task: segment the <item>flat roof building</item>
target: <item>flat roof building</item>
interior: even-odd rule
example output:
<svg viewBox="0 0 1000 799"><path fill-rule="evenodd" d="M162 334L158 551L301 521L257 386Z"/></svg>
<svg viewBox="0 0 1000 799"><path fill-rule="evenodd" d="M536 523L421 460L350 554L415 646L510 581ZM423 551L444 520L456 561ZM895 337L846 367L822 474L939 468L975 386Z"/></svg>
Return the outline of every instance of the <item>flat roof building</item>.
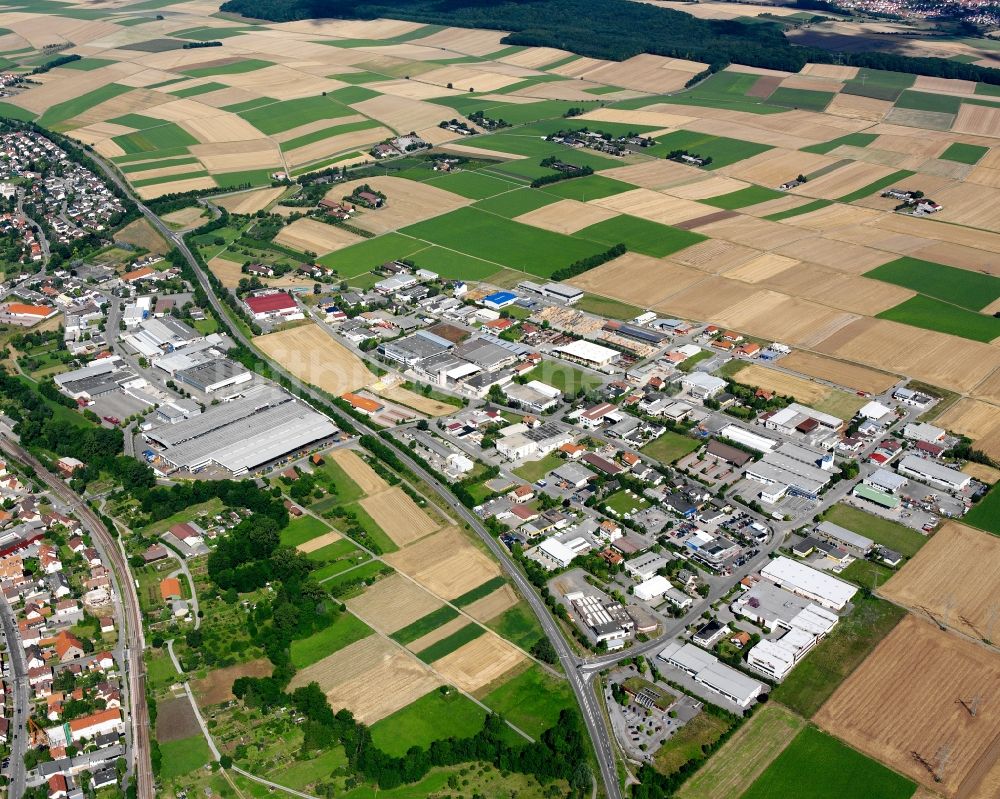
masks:
<svg viewBox="0 0 1000 799"><path fill-rule="evenodd" d="M823 521L816 526L815 531L817 535L829 541L857 550L863 554L867 554L875 544L873 540L828 521Z"/></svg>
<svg viewBox="0 0 1000 799"><path fill-rule="evenodd" d="M780 556L770 561L760 572L761 576L779 586L812 600L825 607L838 611L842 610L849 602L856 592L857 588L843 581L786 557Z"/></svg>
<svg viewBox="0 0 1000 799"><path fill-rule="evenodd" d="M540 287L540 293L544 296L552 298L567 304L572 304L583 298L584 292L577 288L566 284L549 282Z"/></svg>
<svg viewBox="0 0 1000 799"><path fill-rule="evenodd" d="M913 455L906 455L897 465L897 470L902 474L914 477L933 486L939 487L949 491L960 491L967 487L971 481L971 476L936 462Z"/></svg>
<svg viewBox="0 0 1000 799"><path fill-rule="evenodd" d="M766 688L763 684L722 663L715 657L692 644L687 643L673 642L658 653L657 658L693 677L698 682L742 708L748 707Z"/></svg>
<svg viewBox="0 0 1000 799"><path fill-rule="evenodd" d="M574 341L569 344L556 347L555 352L568 358L599 367L607 367L618 358L619 354L616 350L587 341L581 339Z"/></svg>
<svg viewBox="0 0 1000 799"><path fill-rule="evenodd" d="M219 358L175 373L174 378L207 394L229 386L242 384L252 380L253 374L243 366L227 358Z"/></svg>

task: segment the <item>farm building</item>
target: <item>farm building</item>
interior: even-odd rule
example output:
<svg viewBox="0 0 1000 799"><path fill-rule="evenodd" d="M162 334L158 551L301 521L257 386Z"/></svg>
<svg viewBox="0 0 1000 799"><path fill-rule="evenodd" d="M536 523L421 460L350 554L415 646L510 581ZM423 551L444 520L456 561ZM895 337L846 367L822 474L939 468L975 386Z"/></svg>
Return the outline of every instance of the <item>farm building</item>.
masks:
<svg viewBox="0 0 1000 799"><path fill-rule="evenodd" d="M786 557L781 556L774 559L761 570L761 576L778 586L786 589L791 592L812 600L827 608L838 611L844 608L857 591L856 587Z"/></svg>
<svg viewBox="0 0 1000 799"><path fill-rule="evenodd" d="M671 666L680 669L711 690L743 708L747 707L766 689L763 684L746 676L737 670L720 663L718 659L692 644L673 642L658 653L657 658Z"/></svg>
<svg viewBox="0 0 1000 799"><path fill-rule="evenodd" d="M906 455L897 465L897 470L902 474L916 478L933 486L939 487L949 491L960 491L966 488L972 480L971 476L930 460L914 455Z"/></svg>

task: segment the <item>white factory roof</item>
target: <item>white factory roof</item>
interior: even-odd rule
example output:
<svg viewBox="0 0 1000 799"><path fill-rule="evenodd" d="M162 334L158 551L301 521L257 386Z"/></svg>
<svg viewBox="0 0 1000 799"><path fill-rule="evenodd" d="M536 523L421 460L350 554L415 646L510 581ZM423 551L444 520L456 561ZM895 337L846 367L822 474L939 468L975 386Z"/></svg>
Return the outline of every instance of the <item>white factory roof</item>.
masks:
<svg viewBox="0 0 1000 799"><path fill-rule="evenodd" d="M743 445L759 452L769 452L777 446L778 442L775 440L755 433L731 423L719 431L719 435Z"/></svg>
<svg viewBox="0 0 1000 799"><path fill-rule="evenodd" d="M907 478L884 468L880 468L866 479L871 485L894 493L905 486L908 482Z"/></svg>
<svg viewBox="0 0 1000 799"><path fill-rule="evenodd" d="M945 435L946 431L936 426L922 422L907 424L902 432L905 438L933 443L940 441Z"/></svg>
<svg viewBox="0 0 1000 799"><path fill-rule="evenodd" d="M692 644L675 642L669 645L659 653L658 657L689 672L693 672L696 680L729 697L734 697L743 705L747 704L765 688L763 684L720 662L713 656Z"/></svg>
<svg viewBox="0 0 1000 799"><path fill-rule="evenodd" d="M684 376L681 380L682 386L697 387L707 391L713 391L720 390L727 385L725 380L719 377L702 372L693 372Z"/></svg>
<svg viewBox="0 0 1000 799"><path fill-rule="evenodd" d="M959 471L930 460L914 455L906 455L899 463L897 468L901 471L909 471L934 481L953 486L964 486L971 480L970 476Z"/></svg>
<svg viewBox="0 0 1000 799"><path fill-rule="evenodd" d="M565 345L554 348L556 352L562 353L579 359L601 364L608 363L620 354L615 350L584 340L578 340Z"/></svg>
<svg viewBox="0 0 1000 799"><path fill-rule="evenodd" d="M668 579L660 575L656 575L634 587L634 595L647 602L654 597L662 595L672 587Z"/></svg>
<svg viewBox="0 0 1000 799"><path fill-rule="evenodd" d="M874 544L873 540L831 522L823 521L816 528L817 532L853 547L862 551L866 551L871 548Z"/></svg>
<svg viewBox="0 0 1000 799"><path fill-rule="evenodd" d="M561 542L553 538L548 538L541 542L539 549L554 560L560 563L569 564L578 555L575 551Z"/></svg>
<svg viewBox="0 0 1000 799"><path fill-rule="evenodd" d="M874 401L870 401L859 410L858 414L865 418L877 421L891 413L891 409L881 403Z"/></svg>
<svg viewBox="0 0 1000 799"><path fill-rule="evenodd" d="M857 591L856 587L822 572L786 557L782 556L772 560L761 571L761 576L789 589L814 597L839 610L847 604Z"/></svg>

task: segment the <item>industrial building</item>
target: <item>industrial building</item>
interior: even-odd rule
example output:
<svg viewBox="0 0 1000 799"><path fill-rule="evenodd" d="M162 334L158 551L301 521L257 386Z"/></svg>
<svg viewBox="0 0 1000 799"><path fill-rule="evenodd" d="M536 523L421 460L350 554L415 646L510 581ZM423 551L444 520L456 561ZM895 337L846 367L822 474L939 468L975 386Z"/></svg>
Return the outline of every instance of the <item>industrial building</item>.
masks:
<svg viewBox="0 0 1000 799"><path fill-rule="evenodd" d="M517 402L521 408L536 413L541 413L558 405L562 393L557 389L541 382L533 380L525 384L509 383L503 387L503 392L508 399Z"/></svg>
<svg viewBox="0 0 1000 799"><path fill-rule="evenodd" d="M250 296L244 299L244 303L255 319L260 320L279 318L287 320L294 320L304 318L293 297L286 292L278 291L273 291Z"/></svg>
<svg viewBox="0 0 1000 799"><path fill-rule="evenodd" d="M770 561L760 572L762 577L782 588L816 602L822 606L839 612L843 610L857 591L857 587L784 556L780 556Z"/></svg>
<svg viewBox="0 0 1000 799"><path fill-rule="evenodd" d="M497 452L510 460L537 460L547 455L564 444L569 443L572 439L571 433L563 430L556 424L548 423L532 428L522 423L505 427L496 442Z"/></svg>
<svg viewBox="0 0 1000 799"><path fill-rule="evenodd" d="M657 599L663 596L672 586L668 579L660 575L655 575L635 586L633 592L638 599L649 602Z"/></svg>
<svg viewBox="0 0 1000 799"><path fill-rule="evenodd" d="M743 708L748 707L765 689L764 684L750 678L739 671L723 664L715 657L692 644L687 643L673 642L658 653L657 658L671 666L680 669L711 690Z"/></svg>
<svg viewBox="0 0 1000 799"><path fill-rule="evenodd" d="M680 382L682 387L692 395L701 399L710 399L725 389L727 384L724 379L702 372L692 372L681 378Z"/></svg>
<svg viewBox="0 0 1000 799"><path fill-rule="evenodd" d="M210 393L229 386L243 384L252 380L253 374L240 364L226 358L220 358L176 372L174 376L176 380L191 386L205 393Z"/></svg>
<svg viewBox="0 0 1000 799"><path fill-rule="evenodd" d="M775 439L752 432L735 424L730 424L719 431L718 435L740 445L761 453L769 452L777 447L779 442Z"/></svg>
<svg viewBox="0 0 1000 799"><path fill-rule="evenodd" d="M124 336L122 341L142 356L150 358L184 348L192 342L202 338L202 334L181 321L170 317L148 318L143 320L135 331Z"/></svg>
<svg viewBox="0 0 1000 799"><path fill-rule="evenodd" d="M871 539L828 521L823 521L816 526L815 531L817 537L858 552L863 556L867 555L874 546L875 542Z"/></svg>
<svg viewBox="0 0 1000 799"><path fill-rule="evenodd" d="M899 473L915 478L930 485L956 492L966 489L971 481L971 476L933 461L914 455L907 455L896 465Z"/></svg>
<svg viewBox="0 0 1000 799"><path fill-rule="evenodd" d="M570 360L577 361L593 367L606 368L612 364L619 356L619 351L580 339L554 348L555 353Z"/></svg>
<svg viewBox="0 0 1000 799"><path fill-rule="evenodd" d="M608 650L615 650L623 648L625 640L630 636L635 627L635 623L621 603L613 601L602 602L600 598L580 592L573 592L566 595L566 599L570 602L581 621L590 631L597 643L605 642Z"/></svg>
<svg viewBox="0 0 1000 799"><path fill-rule="evenodd" d="M419 331L414 334L397 340L383 343L378 346L377 350L380 355L387 360L401 364L406 367L411 367L423 360L449 351L454 347L454 343L427 331Z"/></svg>
<svg viewBox="0 0 1000 799"><path fill-rule="evenodd" d="M208 408L204 413L174 424L143 430L144 439L155 447L161 459L176 468L196 472L210 465L215 465L237 476L337 434L338 428L328 419L277 386L261 385L249 389L240 397Z"/></svg>
<svg viewBox="0 0 1000 799"><path fill-rule="evenodd" d="M635 579L644 581L653 577L660 569L665 567L669 562L669 560L656 552L648 552L625 562L624 567L626 572Z"/></svg>

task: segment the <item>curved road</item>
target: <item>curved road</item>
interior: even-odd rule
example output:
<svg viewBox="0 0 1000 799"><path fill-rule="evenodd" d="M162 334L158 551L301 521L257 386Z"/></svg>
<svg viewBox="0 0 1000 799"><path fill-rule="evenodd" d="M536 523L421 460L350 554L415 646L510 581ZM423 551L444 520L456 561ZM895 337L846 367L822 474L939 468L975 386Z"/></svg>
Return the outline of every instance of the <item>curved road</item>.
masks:
<svg viewBox="0 0 1000 799"><path fill-rule="evenodd" d="M438 479L409 458L405 451L397 450L398 456L411 470L425 480L448 506L471 526L504 566L531 606L545 633L553 643L582 711L583 718L597 756L602 779L608 799L622 799L609 732L605 728L603 715L596 692L592 688L588 675L578 668L580 662L570 648L544 603L514 563L506 549L487 531L478 518L462 505ZM328 407L328 400L311 387L289 373L280 365L262 355L238 327L228 322L228 315L200 266L180 234L172 230L154 213L136 198L130 188L117 172L100 157L92 152L88 153L111 180L129 196L152 225L179 250L188 262L220 320L225 320L234 338L268 365L272 372L282 376L303 395ZM343 419L366 434L378 435L378 431L346 415ZM147 796L140 791L140 798Z"/></svg>
<svg viewBox="0 0 1000 799"><path fill-rule="evenodd" d="M128 690L129 713L131 721L134 770L138 797L142 799L153 799L155 792L150 756L150 727L145 687L146 677L143 657L144 647L141 614L136 588L126 560L115 540L98 517L66 483L50 472L31 454L4 436L0 436L0 447L11 457L31 466L49 489L79 517L101 547L112 568L124 609L124 661Z"/></svg>

